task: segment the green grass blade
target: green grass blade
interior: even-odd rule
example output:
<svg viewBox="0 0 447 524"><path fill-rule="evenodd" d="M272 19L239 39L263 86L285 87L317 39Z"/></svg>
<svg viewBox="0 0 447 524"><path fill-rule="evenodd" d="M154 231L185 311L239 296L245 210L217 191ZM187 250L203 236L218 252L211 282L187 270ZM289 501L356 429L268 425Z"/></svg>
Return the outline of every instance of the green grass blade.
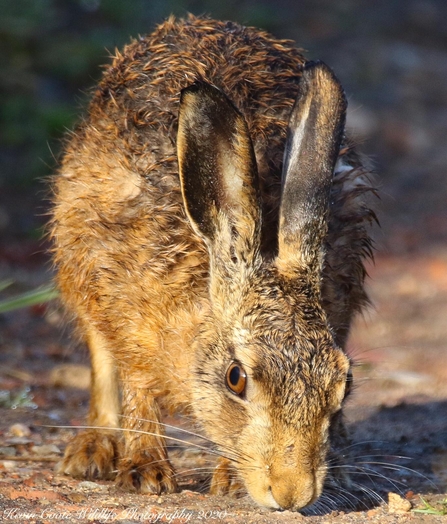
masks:
<svg viewBox="0 0 447 524"><path fill-rule="evenodd" d="M420 496L420 498L424 505L424 508L417 508L412 510L413 513L418 513L422 514L431 515L443 516L447 515L447 507L440 509L435 508ZM442 506L447 506L447 498L445 501L441 501Z"/></svg>
<svg viewBox="0 0 447 524"><path fill-rule="evenodd" d="M18 296L6 299L0 301L0 314L18 309L45 303L57 297L59 292L51 284L38 289L18 295Z"/></svg>
<svg viewBox="0 0 447 524"><path fill-rule="evenodd" d="M0 281L0 292L4 290L8 287L13 284L13 280L6 280L4 281Z"/></svg>

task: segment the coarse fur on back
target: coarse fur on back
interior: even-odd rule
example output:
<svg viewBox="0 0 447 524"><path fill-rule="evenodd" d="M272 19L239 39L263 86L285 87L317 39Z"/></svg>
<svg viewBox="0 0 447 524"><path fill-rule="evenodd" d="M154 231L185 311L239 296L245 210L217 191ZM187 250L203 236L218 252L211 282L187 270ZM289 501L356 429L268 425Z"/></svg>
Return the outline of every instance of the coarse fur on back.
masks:
<svg viewBox="0 0 447 524"><path fill-rule="evenodd" d="M367 201L373 191L367 172L344 133L346 101L338 80L324 63L308 63L291 42L276 40L265 32L231 23L190 16L184 20L168 19L150 35L134 41L114 58L95 91L87 115L69 138L54 187L51 233L58 285L65 305L91 352L92 388L89 425L107 428L81 432L68 447L58 470L77 477L114 478L124 487L144 492L172 492L178 488L167 454L160 409L189 413L221 454L211 485L212 493L227 493L242 484L256 502L266 507L300 509L314 502L323 491L328 447L344 437L341 408L351 380L349 360L343 352L353 316L366 304L364 259L372 255L368 229L375 216Z"/></svg>

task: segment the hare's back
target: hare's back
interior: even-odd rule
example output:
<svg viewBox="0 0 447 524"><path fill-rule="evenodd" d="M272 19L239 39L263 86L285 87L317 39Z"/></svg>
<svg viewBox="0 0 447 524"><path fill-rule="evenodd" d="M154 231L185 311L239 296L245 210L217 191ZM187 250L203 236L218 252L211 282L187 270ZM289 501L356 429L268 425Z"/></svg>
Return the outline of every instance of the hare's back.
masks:
<svg viewBox="0 0 447 524"><path fill-rule="evenodd" d="M163 287L166 301L191 299L187 292L205 294L203 282L207 272L207 255L202 242L195 236L186 217L180 190L175 145L180 91L199 78L219 87L229 96L247 120L257 157L265 217L266 243L274 242L275 229L268 222L276 223L280 184L280 173L288 116L294 101L303 59L299 51L289 42L279 41L260 31L235 24L190 17L186 20L169 19L148 36L134 41L117 54L94 92L87 115L69 139L55 186L52 232L59 284L68 301L88 302L84 297L104 297L113 292L114 300L121 294L136 302L143 289L159 303L159 282L169 283Z"/></svg>

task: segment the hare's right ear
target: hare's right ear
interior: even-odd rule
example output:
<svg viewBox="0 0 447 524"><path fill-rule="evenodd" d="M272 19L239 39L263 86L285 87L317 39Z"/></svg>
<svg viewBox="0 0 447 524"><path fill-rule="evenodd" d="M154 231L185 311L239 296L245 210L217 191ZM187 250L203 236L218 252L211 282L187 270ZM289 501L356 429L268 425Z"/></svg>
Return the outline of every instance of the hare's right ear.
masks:
<svg viewBox="0 0 447 524"><path fill-rule="evenodd" d="M258 251L260 240L260 202L256 161L253 148L245 120L230 100L219 89L204 82L196 82L181 92L177 144L177 149L182 192L187 213L194 230L205 239L212 254L217 254L226 262L251 259Z"/></svg>
<svg viewBox="0 0 447 524"><path fill-rule="evenodd" d="M327 230L327 219L333 172L338 156L343 135L346 110L346 101L342 87L330 69L324 63L309 63L304 69L300 80L298 96L291 115L284 158L282 195L281 199L277 267L284 272L293 272L299 269L308 268L317 276L322 264L323 243Z"/></svg>

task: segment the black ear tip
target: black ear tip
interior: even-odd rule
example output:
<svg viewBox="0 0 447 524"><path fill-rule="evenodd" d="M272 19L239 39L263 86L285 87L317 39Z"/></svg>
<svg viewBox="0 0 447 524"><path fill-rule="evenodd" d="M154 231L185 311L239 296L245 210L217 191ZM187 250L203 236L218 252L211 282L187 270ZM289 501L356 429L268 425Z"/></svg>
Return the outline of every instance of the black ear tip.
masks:
<svg viewBox="0 0 447 524"><path fill-rule="evenodd" d="M226 98L225 94L217 87L199 78L195 80L192 84L182 89L180 93L180 101L182 101L189 95L193 95L197 97L211 99L220 99Z"/></svg>
<svg viewBox="0 0 447 524"><path fill-rule="evenodd" d="M193 93L203 92L212 93L223 93L221 89L214 85L198 77L193 83L186 87L181 90L181 94L190 92Z"/></svg>
<svg viewBox="0 0 447 524"><path fill-rule="evenodd" d="M304 65L303 70L303 76L308 77L319 75L324 75L330 77L339 83L339 82L333 70L323 61L318 60L316 61L309 61Z"/></svg>
<svg viewBox="0 0 447 524"><path fill-rule="evenodd" d="M324 67L325 63L320 60L310 60L312 61L307 61L303 67L304 71L323 65Z"/></svg>
<svg viewBox="0 0 447 524"><path fill-rule="evenodd" d="M180 93L180 98L182 99L189 94L196 94L202 92L207 84L203 81L198 79L188 86L182 89Z"/></svg>
<svg viewBox="0 0 447 524"><path fill-rule="evenodd" d="M199 80L196 80L194 83L183 89L182 88L182 93L187 92L191 92L195 93L203 89L203 82Z"/></svg>
<svg viewBox="0 0 447 524"><path fill-rule="evenodd" d="M201 79L197 79L196 81L180 91L180 106L186 106L191 102L197 104L196 108L212 108L209 114L214 113L214 117L225 109L228 110L233 111L240 116L240 112L230 98L218 87Z"/></svg>
<svg viewBox="0 0 447 524"><path fill-rule="evenodd" d="M335 89L340 99L345 107L347 104L346 96L343 88L339 80L332 69L322 61L309 61L304 65L302 73L302 80L304 85L312 86L320 86L329 89Z"/></svg>

